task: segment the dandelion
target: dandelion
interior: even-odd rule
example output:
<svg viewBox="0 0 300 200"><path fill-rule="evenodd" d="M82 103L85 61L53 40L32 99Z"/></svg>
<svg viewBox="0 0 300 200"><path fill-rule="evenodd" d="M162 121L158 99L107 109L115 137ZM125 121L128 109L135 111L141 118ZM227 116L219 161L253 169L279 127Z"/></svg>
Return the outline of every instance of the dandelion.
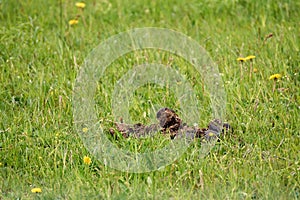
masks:
<svg viewBox="0 0 300 200"><path fill-rule="evenodd" d="M275 81L281 78L283 76L280 74L274 74L270 76L269 79L270 80L275 80Z"/></svg>
<svg viewBox="0 0 300 200"><path fill-rule="evenodd" d="M69 24L70 26L78 24L79 21L77 19L73 19L69 21Z"/></svg>
<svg viewBox="0 0 300 200"><path fill-rule="evenodd" d="M259 69L255 68L253 70L254 73L258 72L258 70Z"/></svg>
<svg viewBox="0 0 300 200"><path fill-rule="evenodd" d="M253 55L249 55L251 56L244 57L246 58L242 57L237 58L237 61L240 61L242 63L247 61L251 61L250 64L250 71L249 76L251 79L252 70L253 66L252 65L252 60L256 57ZM241 72L241 79L242 77L242 64L240 68Z"/></svg>
<svg viewBox="0 0 300 200"><path fill-rule="evenodd" d="M86 4L82 2L77 2L75 5L76 7L81 9L85 8Z"/></svg>
<svg viewBox="0 0 300 200"><path fill-rule="evenodd" d="M256 57L253 55L249 55L251 56L247 56L245 59L244 57L245 61L250 60L250 61L254 59Z"/></svg>
<svg viewBox="0 0 300 200"><path fill-rule="evenodd" d="M88 128L86 127L85 126L82 130L82 132L87 133L88 132Z"/></svg>
<svg viewBox="0 0 300 200"><path fill-rule="evenodd" d="M281 78L283 76L280 74L274 74L270 76L269 79L269 80L273 80L274 81L273 84L273 93L275 91L276 85L277 80Z"/></svg>
<svg viewBox="0 0 300 200"><path fill-rule="evenodd" d="M244 62L250 60L250 61L254 59L256 57L253 55L251 55L244 58L245 57L238 57L237 60L238 61Z"/></svg>
<svg viewBox="0 0 300 200"><path fill-rule="evenodd" d="M34 188L30 190L32 191L30 192L35 193L41 193L42 192L41 188Z"/></svg>
<svg viewBox="0 0 300 200"><path fill-rule="evenodd" d="M86 156L84 156L83 160L84 164L88 165L92 164L90 163L92 162L90 157Z"/></svg>
<svg viewBox="0 0 300 200"><path fill-rule="evenodd" d="M237 61L245 62L246 60L246 58L240 57L236 59L238 60Z"/></svg>

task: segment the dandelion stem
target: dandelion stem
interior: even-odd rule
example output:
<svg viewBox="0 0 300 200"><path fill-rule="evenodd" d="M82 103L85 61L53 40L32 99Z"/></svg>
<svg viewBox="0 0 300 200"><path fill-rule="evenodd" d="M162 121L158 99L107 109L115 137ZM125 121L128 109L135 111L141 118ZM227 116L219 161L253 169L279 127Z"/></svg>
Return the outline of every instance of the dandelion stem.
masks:
<svg viewBox="0 0 300 200"><path fill-rule="evenodd" d="M87 27L87 26L83 12L83 9L80 9L80 15L82 19L84 26Z"/></svg>
<svg viewBox="0 0 300 200"><path fill-rule="evenodd" d="M275 79L273 83L273 87L272 91L275 92L276 86L276 81Z"/></svg>
<svg viewBox="0 0 300 200"><path fill-rule="evenodd" d="M243 62L241 62L240 65L240 78L242 81L243 77Z"/></svg>
<svg viewBox="0 0 300 200"><path fill-rule="evenodd" d="M250 80L252 76L252 70L253 72L252 67L253 69L252 61L250 61L250 71L249 76Z"/></svg>

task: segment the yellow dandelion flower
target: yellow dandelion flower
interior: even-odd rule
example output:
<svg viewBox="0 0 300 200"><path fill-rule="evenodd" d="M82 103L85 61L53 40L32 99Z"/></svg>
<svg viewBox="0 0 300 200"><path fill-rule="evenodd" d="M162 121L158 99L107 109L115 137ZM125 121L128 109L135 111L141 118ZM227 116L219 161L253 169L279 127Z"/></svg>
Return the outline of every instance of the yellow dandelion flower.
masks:
<svg viewBox="0 0 300 200"><path fill-rule="evenodd" d="M32 191L30 192L35 193L41 193L42 192L41 188L34 188L30 190Z"/></svg>
<svg viewBox="0 0 300 200"><path fill-rule="evenodd" d="M79 21L77 19L73 19L69 21L69 25L72 25L70 26L78 24Z"/></svg>
<svg viewBox="0 0 300 200"><path fill-rule="evenodd" d="M270 76L269 79L270 80L276 80L281 78L283 76L280 74L274 74Z"/></svg>
<svg viewBox="0 0 300 200"><path fill-rule="evenodd" d="M77 5L75 6L82 9L85 8L86 4L82 2L78 2L74 5Z"/></svg>
<svg viewBox="0 0 300 200"><path fill-rule="evenodd" d="M253 55L249 55L251 56L247 56L245 59L247 62L247 60L251 60L255 58L255 56Z"/></svg>
<svg viewBox="0 0 300 200"><path fill-rule="evenodd" d="M83 160L84 164L90 165L91 163L92 162L90 157L86 156L84 156Z"/></svg>
<svg viewBox="0 0 300 200"><path fill-rule="evenodd" d="M258 72L258 70L259 69L255 68L253 70L254 73Z"/></svg>
<svg viewBox="0 0 300 200"><path fill-rule="evenodd" d="M238 60L236 61L241 61L242 62L246 61L246 58L240 57L236 59Z"/></svg>
<svg viewBox="0 0 300 200"><path fill-rule="evenodd" d="M88 128L86 127L85 127L81 130L85 133L89 132L88 131Z"/></svg>

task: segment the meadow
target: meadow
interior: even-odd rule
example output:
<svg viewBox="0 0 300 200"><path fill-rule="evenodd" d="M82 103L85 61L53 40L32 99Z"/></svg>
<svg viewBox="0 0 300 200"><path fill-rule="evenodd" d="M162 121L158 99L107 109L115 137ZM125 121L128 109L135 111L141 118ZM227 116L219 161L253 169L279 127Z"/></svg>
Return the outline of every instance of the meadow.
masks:
<svg viewBox="0 0 300 200"><path fill-rule="evenodd" d="M58 0L40 1L0 0L0 163L0 199L300 199L300 66L300 2L291 0L276 1L272 0L202 0L180 1L162 0L156 1L148 0L140 1L118 0L86 0L84 9L75 5L76 1L66 0ZM94 48L111 36L131 29L145 27L155 27L171 29L183 33L198 42L210 55L212 59L218 66L226 91L226 120L234 130L223 135L210 152L204 158L198 158L201 145L197 139L179 159L161 169L144 173L123 172L109 167L100 162L85 147L74 126L73 115L73 94L74 84L85 59ZM111 109L111 104L114 85L126 72L135 66L147 62L158 61L179 71L191 84L201 104L201 117L197 123L202 127L206 126L210 120L210 102L203 85L201 74L196 73L192 65L171 53L152 50L144 50L130 53L112 63L106 71L106 75L100 78L95 97L98 117L107 133L114 119ZM171 88L148 84L136 91L129 107L130 114L136 122L151 123L158 105L181 109ZM121 148L142 152L148 149L154 150L169 142L164 138L158 138L110 140ZM256 56L250 60L243 60L248 56Z"/></svg>

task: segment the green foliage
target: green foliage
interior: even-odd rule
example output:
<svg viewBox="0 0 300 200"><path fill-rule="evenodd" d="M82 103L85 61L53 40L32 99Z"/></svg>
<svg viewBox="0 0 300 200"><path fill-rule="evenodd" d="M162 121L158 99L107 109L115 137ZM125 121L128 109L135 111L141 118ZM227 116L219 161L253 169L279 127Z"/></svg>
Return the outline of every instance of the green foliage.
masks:
<svg viewBox="0 0 300 200"><path fill-rule="evenodd" d="M116 0L110 1L86 1L86 7L82 10L75 7L75 2L67 0L53 1L19 1L1 0L0 5L0 168L0 199L31 199L35 198L52 199L104 198L111 199L201 199L300 199L299 125L300 101L300 86L299 65L300 61L299 18L300 2L291 0L277 1L228 0L156 1L149 0L141 1ZM194 39L210 53L212 58L218 65L225 85L227 96L227 119L234 129L234 133L224 135L208 156L200 159L198 154L200 146L196 141L179 160L161 170L149 173L135 174L120 172L106 167L87 152L82 142L73 128L72 103L72 92L75 79L81 64L92 49L111 35L134 28L151 26L169 28L183 33ZM209 100L203 91L201 75L194 73L194 69L182 59L165 52L143 51L131 53L113 63L106 72L107 76L100 78L95 99L101 120L113 120L111 113L111 96L114 84L125 73L135 65L150 61L160 60L162 64L168 64L182 73L194 88L203 108L203 116L198 123L203 127L211 120L209 116ZM177 100L168 87L160 87L153 85L147 85L137 90L130 106L130 113L135 120L148 123L155 115L156 105L162 105L178 108ZM168 142L163 138L139 140L132 139L116 141L120 147L143 152L161 147ZM249 73L250 62L238 63L237 58L249 55L257 56L250 65L258 71ZM276 82L269 80L269 76L278 72L284 76ZM86 154L92 158L92 164L88 166L83 163L83 158ZM31 194L32 187L42 187L42 194ZM79 23L72 26L68 25L69 20L74 19L79 15ZM111 123L104 123L107 131ZM272 32L272 38L265 37Z"/></svg>

